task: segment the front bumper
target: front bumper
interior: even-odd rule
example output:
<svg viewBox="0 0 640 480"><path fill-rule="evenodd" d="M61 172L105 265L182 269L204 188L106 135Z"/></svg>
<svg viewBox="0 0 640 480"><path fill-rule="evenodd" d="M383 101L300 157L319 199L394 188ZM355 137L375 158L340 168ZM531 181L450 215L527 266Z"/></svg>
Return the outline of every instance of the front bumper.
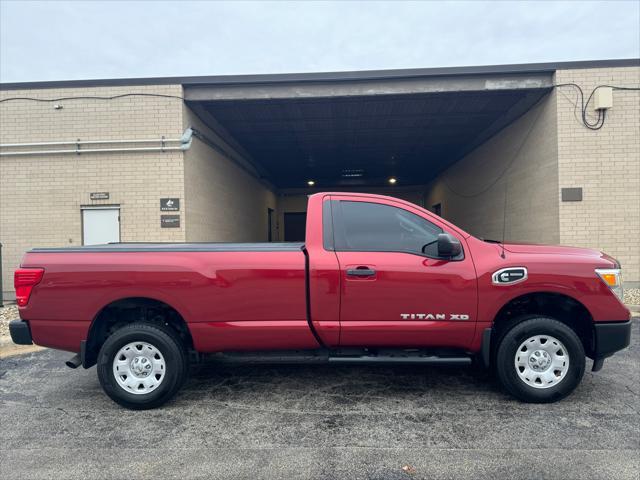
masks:
<svg viewBox="0 0 640 480"><path fill-rule="evenodd" d="M11 338L14 343L20 345L29 345L33 344L32 338L29 327L28 323L24 321L20 320L14 320L9 323L9 329Z"/></svg>
<svg viewBox="0 0 640 480"><path fill-rule="evenodd" d="M593 355L592 357L594 361L592 371L597 371L601 369L605 359L618 351L622 350L630 345L632 322L631 320L617 322L603 322L594 324L595 338Z"/></svg>
<svg viewBox="0 0 640 480"><path fill-rule="evenodd" d="M605 358L629 346L630 344L632 320L618 322L603 322L594 324L595 332L595 339L594 358Z"/></svg>

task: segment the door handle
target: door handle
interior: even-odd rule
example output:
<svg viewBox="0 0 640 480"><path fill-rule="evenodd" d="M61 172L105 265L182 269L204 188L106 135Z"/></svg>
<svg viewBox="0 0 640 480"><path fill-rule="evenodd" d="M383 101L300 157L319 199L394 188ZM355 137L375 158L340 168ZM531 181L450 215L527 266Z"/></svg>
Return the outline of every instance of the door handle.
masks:
<svg viewBox="0 0 640 480"><path fill-rule="evenodd" d="M346 273L347 273L348 276L365 277L369 277L375 275L376 271L367 267L357 267L359 268L352 269L348 269Z"/></svg>

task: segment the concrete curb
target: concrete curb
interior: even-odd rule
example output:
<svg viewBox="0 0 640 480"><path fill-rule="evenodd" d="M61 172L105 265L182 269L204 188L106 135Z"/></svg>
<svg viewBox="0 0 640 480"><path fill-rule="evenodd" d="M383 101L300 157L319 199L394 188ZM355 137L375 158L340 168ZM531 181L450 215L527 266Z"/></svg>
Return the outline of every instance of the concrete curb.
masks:
<svg viewBox="0 0 640 480"><path fill-rule="evenodd" d="M4 359L10 357L17 356L25 354L37 352L45 349L45 347L35 345L27 346L22 346L14 345L12 346L0 346L0 359Z"/></svg>
<svg viewBox="0 0 640 480"><path fill-rule="evenodd" d="M626 304L625 305L631 312L633 316L640 316L640 305L636 305Z"/></svg>
<svg viewBox="0 0 640 480"><path fill-rule="evenodd" d="M32 345L18 345L14 344L10 338L0 338L0 359L23 354L30 353L42 350L46 348L34 344Z"/></svg>

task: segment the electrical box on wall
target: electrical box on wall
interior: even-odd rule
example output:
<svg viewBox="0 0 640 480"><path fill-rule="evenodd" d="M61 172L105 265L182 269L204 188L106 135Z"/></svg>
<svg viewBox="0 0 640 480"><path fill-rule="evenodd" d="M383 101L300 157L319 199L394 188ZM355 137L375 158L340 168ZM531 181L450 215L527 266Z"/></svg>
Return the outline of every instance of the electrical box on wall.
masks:
<svg viewBox="0 0 640 480"><path fill-rule="evenodd" d="M610 87L599 87L594 93L594 108L597 110L605 110L611 108L613 105L613 89Z"/></svg>

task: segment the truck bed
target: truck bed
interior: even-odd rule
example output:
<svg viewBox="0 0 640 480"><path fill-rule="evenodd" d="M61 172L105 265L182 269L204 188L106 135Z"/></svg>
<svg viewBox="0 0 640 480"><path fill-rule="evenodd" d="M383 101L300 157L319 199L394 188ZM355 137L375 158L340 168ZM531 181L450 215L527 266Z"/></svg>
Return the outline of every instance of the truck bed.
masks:
<svg viewBox="0 0 640 480"><path fill-rule="evenodd" d="M81 246L39 248L34 248L29 251L31 253L85 253L108 252L282 252L301 251L304 246L303 242L287 242L275 243L271 242L259 243L227 243L223 242L207 243L140 243L134 242L128 243L117 243Z"/></svg>
<svg viewBox="0 0 640 480"><path fill-rule="evenodd" d="M87 336L91 323L107 305L133 298L148 298L173 307L189 326L196 350L204 352L234 349L269 349L287 339L286 346L294 348L313 348L318 346L307 324L306 305L306 269L304 243L119 243L102 245L49 248L34 248L24 256L22 267L44 267L44 276L27 307L22 310L23 319L29 320L34 340L40 345L74 351Z"/></svg>

